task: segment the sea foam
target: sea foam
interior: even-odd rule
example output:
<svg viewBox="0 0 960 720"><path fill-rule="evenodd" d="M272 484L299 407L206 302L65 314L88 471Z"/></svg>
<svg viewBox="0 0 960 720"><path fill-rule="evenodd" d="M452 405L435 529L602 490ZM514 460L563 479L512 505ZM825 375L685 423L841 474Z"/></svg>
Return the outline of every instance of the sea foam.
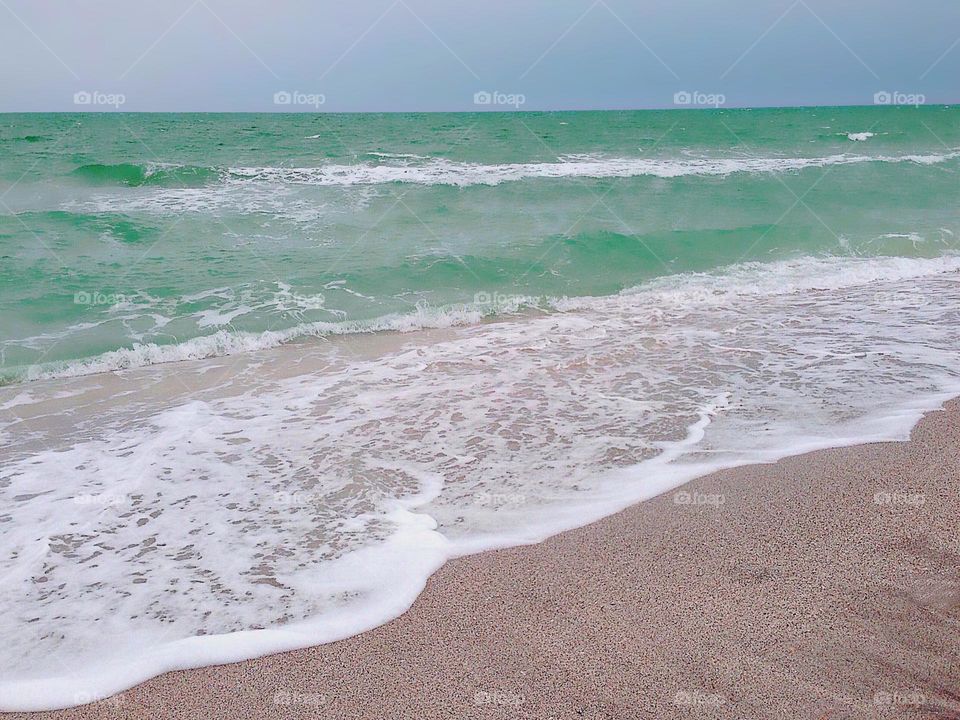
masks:
<svg viewBox="0 0 960 720"><path fill-rule="evenodd" d="M960 346L960 258L812 258L663 278L610 298L557 299L552 313L460 327L440 342L416 341L374 357L332 355L309 370L310 345L289 353L288 373L189 375L174 365L151 369L153 383L132 382L122 402L102 390L96 377L71 380L57 413L30 413L33 403L53 403L42 385L0 390L0 403L27 412L0 428L4 461L0 496L13 521L2 525L6 652L0 654L0 707L7 710L64 707L115 692L165 670L224 662L339 639L386 621L408 608L430 574L450 556L533 541L598 518L717 468L760 462L807 450L871 440L904 439L920 414L960 391L956 359ZM156 387L190 382L190 399L156 402ZM69 427L50 426L68 412Z"/></svg>
<svg viewBox="0 0 960 720"><path fill-rule="evenodd" d="M960 157L960 152L952 151L945 153L900 156L839 154L817 157L770 157L692 158L688 159L572 157L559 162L480 164L431 159L416 165L362 164L291 168L271 167L229 167L229 178L235 181L255 181L288 184L327 185L358 185L392 183L465 186L498 184L535 178L552 179L577 177L600 178L648 176L666 178L702 175L724 176L736 173L771 173L872 162L885 163L913 162L920 164L935 164Z"/></svg>

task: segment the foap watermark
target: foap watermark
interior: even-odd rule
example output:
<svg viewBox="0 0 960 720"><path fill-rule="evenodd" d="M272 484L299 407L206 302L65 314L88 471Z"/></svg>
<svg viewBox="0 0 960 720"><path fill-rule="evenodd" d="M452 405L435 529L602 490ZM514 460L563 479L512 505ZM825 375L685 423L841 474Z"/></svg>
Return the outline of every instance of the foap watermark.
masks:
<svg viewBox="0 0 960 720"><path fill-rule="evenodd" d="M694 505L698 506L703 505L710 506L718 508L725 503L725 495L716 493L704 493L697 491L679 491L674 494L674 503L678 505Z"/></svg>
<svg viewBox="0 0 960 720"><path fill-rule="evenodd" d="M82 90L73 93L73 104L80 106L103 106L112 107L116 109L125 104L126 100L126 96L121 93L108 93L96 90L92 91Z"/></svg>
<svg viewBox="0 0 960 720"><path fill-rule="evenodd" d="M706 93L698 91L689 91L684 90L674 93L673 100L673 104L677 106L713 107L718 108L726 104L726 96L721 93Z"/></svg>
<svg viewBox="0 0 960 720"><path fill-rule="evenodd" d="M310 295L281 291L274 294L274 300L278 305L291 306L293 309L304 310L325 309L325 297L322 293L318 293Z"/></svg>
<svg viewBox="0 0 960 720"><path fill-rule="evenodd" d="M327 698L325 694L321 693L305 693L283 689L278 689L273 696L273 704L281 706L298 706L317 707L326 704Z"/></svg>
<svg viewBox="0 0 960 720"><path fill-rule="evenodd" d="M123 707L126 703L126 699L123 694L107 695L103 693L92 691L79 691L74 694L73 699L75 705L83 705L95 702L99 702L116 707Z"/></svg>
<svg viewBox="0 0 960 720"><path fill-rule="evenodd" d="M526 103L526 98L524 94L518 93L506 93L494 90L492 91L481 90L473 94L473 103L477 106L509 106L517 109Z"/></svg>
<svg viewBox="0 0 960 720"><path fill-rule="evenodd" d="M874 705L879 706L889 706L893 705L910 706L919 706L925 704L927 700L926 695L918 690L898 690L893 692L885 691L879 691L874 693L873 700Z"/></svg>
<svg viewBox="0 0 960 720"><path fill-rule="evenodd" d="M482 705L492 705L513 707L516 708L523 704L525 699L523 695L517 692L509 691L481 691L474 693L474 704L479 706Z"/></svg>
<svg viewBox="0 0 960 720"><path fill-rule="evenodd" d="M876 105L904 105L917 107L926 103L925 95L921 93L907 93L899 91L890 91L882 90L875 93L873 97L873 103Z"/></svg>
<svg viewBox="0 0 960 720"><path fill-rule="evenodd" d="M491 507L518 506L526 503L526 495L519 493L495 493L483 492L475 494L474 499L476 504Z"/></svg>
<svg viewBox="0 0 960 720"><path fill-rule="evenodd" d="M123 303L127 301L127 296L120 293L106 293L99 291L79 291L74 293L73 300L74 304L81 305L115 305Z"/></svg>
<svg viewBox="0 0 960 720"><path fill-rule="evenodd" d="M926 500L925 495L921 493L909 493L893 491L882 491L874 494L873 501L876 505L885 506L904 506L919 507L925 504Z"/></svg>
<svg viewBox="0 0 960 720"><path fill-rule="evenodd" d="M502 306L519 306L531 300L528 296L495 292L479 291L474 296L474 304L479 305Z"/></svg>
<svg viewBox="0 0 960 720"><path fill-rule="evenodd" d="M273 104L280 106L309 106L317 108L326 103L326 95L319 93L307 93L296 90L292 91L282 90L273 93Z"/></svg>
<svg viewBox="0 0 960 720"><path fill-rule="evenodd" d="M274 498L277 505L302 507L320 504L323 497L318 493L309 493L296 491L294 492L281 491L276 493Z"/></svg>
<svg viewBox="0 0 960 720"><path fill-rule="evenodd" d="M130 498L127 494L104 493L99 494L78 494L73 497L74 504L81 505L105 507L122 505L130 502Z"/></svg>
<svg viewBox="0 0 960 720"><path fill-rule="evenodd" d="M674 695L673 701L675 705L684 707L697 706L707 706L718 707L726 704L726 698L719 694L706 693L698 689L691 690L680 690Z"/></svg>
<svg viewBox="0 0 960 720"><path fill-rule="evenodd" d="M873 295L873 303L889 308L916 307L922 307L931 303L928 298L919 294L908 293L902 290L894 292L878 292Z"/></svg>

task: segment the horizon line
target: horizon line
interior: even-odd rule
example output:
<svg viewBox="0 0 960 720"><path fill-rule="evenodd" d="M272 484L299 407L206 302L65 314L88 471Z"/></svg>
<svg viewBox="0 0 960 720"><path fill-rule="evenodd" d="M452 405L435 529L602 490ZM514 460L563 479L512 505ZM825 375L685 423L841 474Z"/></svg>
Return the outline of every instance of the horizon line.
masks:
<svg viewBox="0 0 960 720"><path fill-rule="evenodd" d="M482 114L499 115L604 112L703 112L769 110L830 109L849 109L864 108L917 110L923 108L945 108L960 107L960 100L943 102L928 102L917 104L870 103L866 104L838 104L758 105L680 106L672 105L668 106L592 108L505 109L491 110L483 109L463 110L323 110L319 109L287 110L128 110L108 109L62 110L0 110L0 115L43 115L47 114L82 115L108 115L161 114L232 115L257 114L262 115L351 115L374 114L382 115L393 114Z"/></svg>

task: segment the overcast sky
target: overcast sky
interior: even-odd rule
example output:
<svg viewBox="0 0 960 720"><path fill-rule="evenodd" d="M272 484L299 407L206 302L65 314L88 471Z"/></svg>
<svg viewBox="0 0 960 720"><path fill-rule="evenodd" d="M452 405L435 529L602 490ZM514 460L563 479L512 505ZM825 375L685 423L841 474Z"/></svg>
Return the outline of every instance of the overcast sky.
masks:
<svg viewBox="0 0 960 720"><path fill-rule="evenodd" d="M921 97L929 103L960 102L960 3L955 0L573 0L354 0L181 0L101 1L0 0L0 111L106 110L153 111L250 111L279 110L368 111L627 108L672 107L676 101L706 104L722 101L731 106L869 104L882 92Z"/></svg>

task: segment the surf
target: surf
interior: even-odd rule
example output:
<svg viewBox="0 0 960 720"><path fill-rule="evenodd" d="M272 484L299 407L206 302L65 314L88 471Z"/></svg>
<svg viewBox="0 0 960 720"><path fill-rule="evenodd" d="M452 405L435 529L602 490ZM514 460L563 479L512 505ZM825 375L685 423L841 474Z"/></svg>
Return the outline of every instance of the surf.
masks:
<svg viewBox="0 0 960 720"><path fill-rule="evenodd" d="M415 161L399 165L384 163L330 164L313 167L199 167L151 164L93 164L80 166L71 173L74 178L93 185L184 187L200 187L211 184L245 182L326 186L378 185L382 184L447 185L459 187L486 186L537 179L648 177L668 179L692 176L726 176L739 173L784 173L816 168L867 163L912 163L926 165L945 163L960 157L960 152L953 150L943 153L898 155L858 155L840 154L818 157L710 157L686 159L636 157L632 158L572 157L556 162L487 164L456 162L441 158L424 158L414 155ZM866 139L871 133L851 133L850 138Z"/></svg>
<svg viewBox="0 0 960 720"><path fill-rule="evenodd" d="M723 467L762 462L817 448L904 437L920 414L960 390L955 362L960 336L949 321L960 299L960 258L823 258L739 265L720 272L662 277L615 296L559 300L553 312L451 328L448 335L416 334L373 354L287 346L252 354L225 377L218 363L131 369L98 398L89 378L60 379L64 396L54 401L41 390L7 398L28 420L0 427L5 454L0 494L16 521L6 526L4 572L17 591L4 594L4 614L29 636L11 638L24 653L1 658L0 707L35 710L76 704L79 691L105 696L166 670L236 660L333 640L376 626L406 610L437 566L457 555L541 540ZM72 411L63 433L33 407ZM53 652L77 672L62 674L46 662ZM37 640L32 627L57 628ZM123 386L127 402L113 401Z"/></svg>

